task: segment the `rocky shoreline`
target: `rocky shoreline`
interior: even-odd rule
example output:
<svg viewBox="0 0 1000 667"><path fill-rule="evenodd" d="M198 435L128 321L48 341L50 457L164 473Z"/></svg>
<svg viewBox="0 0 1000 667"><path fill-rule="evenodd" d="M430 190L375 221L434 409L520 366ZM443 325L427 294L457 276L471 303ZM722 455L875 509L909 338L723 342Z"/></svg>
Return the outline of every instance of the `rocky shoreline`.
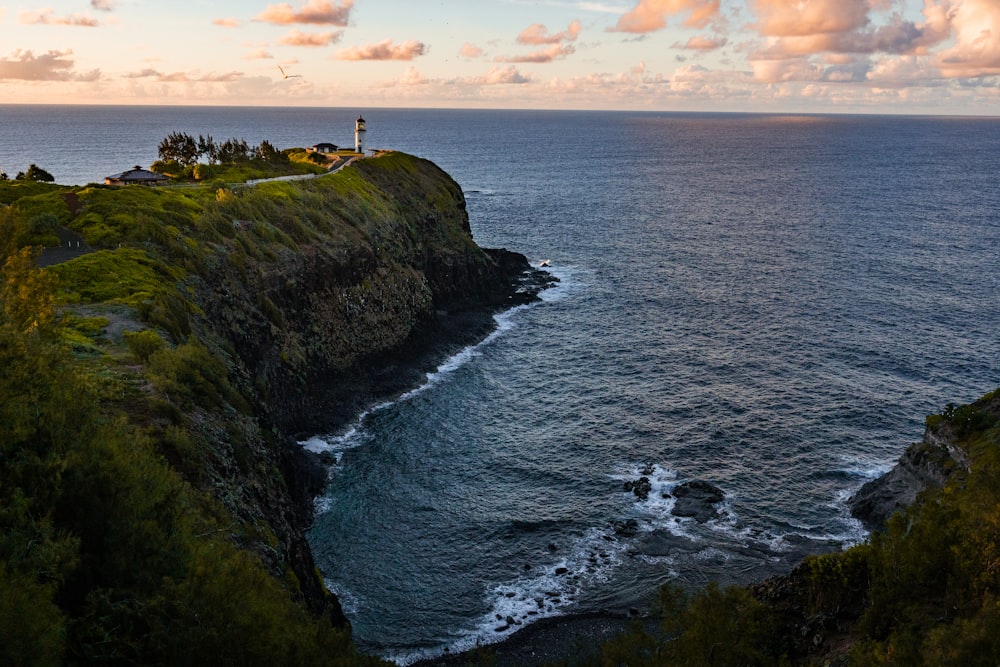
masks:
<svg viewBox="0 0 1000 667"><path fill-rule="evenodd" d="M549 664L579 664L597 659L602 644L628 633L639 627L655 637L660 620L633 608L628 610L607 610L599 613L571 614L543 619L526 626L501 641L459 654L448 654L416 663L417 667L447 667L472 664L487 664L499 667L531 667ZM867 483L847 501L852 513L871 530L879 530L894 512L914 502L922 490L943 486L952 473L968 468L968 462L962 451L954 446L952 433L928 428L922 440L909 446L891 471ZM673 489L676 502L672 513L704 522L714 516L723 497L722 490L706 482L692 481ZM661 531L646 536L638 547L641 553L651 555L683 552L688 546L683 538ZM783 584L791 575L778 575L751 586L763 597L797 594L793 584ZM624 482L624 489L643 501L652 490L647 476ZM631 527L625 523L615 528L618 535L629 535Z"/></svg>

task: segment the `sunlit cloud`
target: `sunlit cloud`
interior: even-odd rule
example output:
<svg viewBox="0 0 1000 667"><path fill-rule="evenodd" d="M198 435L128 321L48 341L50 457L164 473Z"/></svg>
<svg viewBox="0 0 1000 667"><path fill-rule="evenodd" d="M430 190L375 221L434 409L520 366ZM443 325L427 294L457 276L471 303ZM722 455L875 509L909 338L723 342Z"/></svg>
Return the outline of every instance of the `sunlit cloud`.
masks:
<svg viewBox="0 0 1000 667"><path fill-rule="evenodd" d="M550 34L546 26L539 24L533 24L524 29L518 36L516 41L520 44L531 45L548 45L548 48L522 55L512 56L498 56L494 60L501 63L531 63L538 64L549 63L567 57L575 52L575 48L569 43L577 40L581 30L581 22L574 19L569 25L566 30L558 33Z"/></svg>
<svg viewBox="0 0 1000 667"><path fill-rule="evenodd" d="M91 0L90 5L92 9L99 11L110 12L114 10L115 6L115 2L112 0Z"/></svg>
<svg viewBox="0 0 1000 667"><path fill-rule="evenodd" d="M497 57L494 61L505 63L531 63L540 64L553 62L555 60L567 57L575 52L575 48L570 45L555 44L547 49L520 56Z"/></svg>
<svg viewBox="0 0 1000 667"><path fill-rule="evenodd" d="M230 28L237 28L240 24L238 20L234 18L220 18L212 20L212 24L219 27Z"/></svg>
<svg viewBox="0 0 1000 667"><path fill-rule="evenodd" d="M960 4L952 7L951 23L955 36L955 44L939 54L938 64L943 75L949 77L976 77L1000 74L1000 4L995 0L964 0Z"/></svg>
<svg viewBox="0 0 1000 667"><path fill-rule="evenodd" d="M300 8L295 10L289 3L270 5L253 20L276 24L315 24L340 26L344 27L348 25L354 0L340 0L336 3L325 0L310 0Z"/></svg>
<svg viewBox="0 0 1000 667"><path fill-rule="evenodd" d="M351 47L337 53L336 58L340 60L356 61L367 60L378 60L383 61L387 60L408 61L423 55L428 51L424 43L414 40L410 40L397 45L390 38L381 42L372 45Z"/></svg>
<svg viewBox="0 0 1000 667"><path fill-rule="evenodd" d="M213 73L203 74L196 72L173 72L165 73L153 68L147 68L122 75L125 79L150 79L164 83L187 83L192 82L215 83L221 83L237 81L243 78L243 73L235 71L223 73Z"/></svg>
<svg viewBox="0 0 1000 667"><path fill-rule="evenodd" d="M36 57L31 50L14 50L11 55L0 59L0 80L47 81L93 81L100 78L100 71L96 69L85 73L79 73L72 71L76 61L69 57L73 54L72 50L58 51L53 50Z"/></svg>
<svg viewBox="0 0 1000 667"><path fill-rule="evenodd" d="M399 86L431 86L441 90L448 89L454 91L460 89L473 89L485 86L520 85L532 83L531 77L523 74L514 66L502 67L493 67L483 75L445 79L433 79L424 77L415 67L410 66L404 74L398 78L381 82L378 86L384 88L391 88Z"/></svg>
<svg viewBox="0 0 1000 667"><path fill-rule="evenodd" d="M755 60L751 62L754 80L763 83L774 83L792 81L822 81L824 71L822 67L806 59L797 58L789 59L767 59Z"/></svg>
<svg viewBox="0 0 1000 667"><path fill-rule="evenodd" d="M553 34L549 34L546 26L537 23L533 24L526 28L517 36L517 43L528 45L543 45L558 44L564 41L575 41L579 36L581 29L581 24L579 20L573 20L569 25L566 31Z"/></svg>
<svg viewBox="0 0 1000 667"><path fill-rule="evenodd" d="M470 43L464 43L458 54L464 58L473 59L477 58L483 55L483 49Z"/></svg>
<svg viewBox="0 0 1000 667"><path fill-rule="evenodd" d="M665 28L669 19L676 16L687 15L682 24L688 27L703 28L720 15L720 0L640 0L637 6L620 17L616 25L608 30L615 32L642 33L652 32Z"/></svg>
<svg viewBox="0 0 1000 667"><path fill-rule="evenodd" d="M52 9L48 8L36 11L25 11L20 13L20 23L27 25L51 25L66 26L95 27L99 26L99 22L95 19L81 14L74 14L66 16L57 16Z"/></svg>
<svg viewBox="0 0 1000 667"><path fill-rule="evenodd" d="M726 38L719 37L693 36L685 44L674 44L675 48L681 48L689 50L704 51L708 51L721 48L727 44Z"/></svg>
<svg viewBox="0 0 1000 667"><path fill-rule="evenodd" d="M243 56L243 60L260 60L273 59L273 55L267 51L263 49L259 49Z"/></svg>
<svg viewBox="0 0 1000 667"><path fill-rule="evenodd" d="M502 68L493 68L483 76L467 79L466 82L484 85L517 85L530 83L533 80L528 76L523 74L513 66Z"/></svg>
<svg viewBox="0 0 1000 667"><path fill-rule="evenodd" d="M885 4L877 0L813 0L803 3L789 3L785 0L753 0L751 7L758 19L754 26L768 43L753 55L753 59L776 59L825 53L872 54L876 53L899 54L923 54L949 37L952 11L938 4L938 0L926 0L925 11L926 23L916 23L894 13L880 25L875 25L873 11Z"/></svg>
<svg viewBox="0 0 1000 667"><path fill-rule="evenodd" d="M867 25L870 6L869 0L807 0L803 2L791 2L787 0L752 0L750 4L752 9L758 17L757 28L762 35L784 37L836 33L858 29Z"/></svg>
<svg viewBox="0 0 1000 667"><path fill-rule="evenodd" d="M344 31L331 31L315 33L306 33L296 30L292 30L278 40L280 44L290 46L319 47L327 46L337 42L341 37Z"/></svg>

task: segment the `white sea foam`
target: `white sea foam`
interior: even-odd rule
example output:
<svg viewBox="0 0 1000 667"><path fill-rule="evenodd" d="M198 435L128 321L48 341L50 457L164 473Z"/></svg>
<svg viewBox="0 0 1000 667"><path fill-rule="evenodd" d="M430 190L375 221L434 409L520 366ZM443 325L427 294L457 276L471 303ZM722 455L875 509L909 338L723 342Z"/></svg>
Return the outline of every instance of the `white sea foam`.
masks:
<svg viewBox="0 0 1000 667"><path fill-rule="evenodd" d="M549 288L539 292L539 298L544 302L550 303L561 301L583 288L587 286L584 272L577 267L553 264L542 268L559 281Z"/></svg>
<svg viewBox="0 0 1000 667"><path fill-rule="evenodd" d="M576 603L581 593L609 580L612 573L622 565L627 544L615 537L611 527L603 529L591 529L573 543L568 552L561 556L554 554L554 560L542 566L526 571L524 575L513 580L492 586L484 594L488 610L479 620L475 627L462 632L447 647L410 653L383 656L401 665L406 665L445 653L468 651L479 646L499 642L525 626L544 618L560 615Z"/></svg>
<svg viewBox="0 0 1000 667"><path fill-rule="evenodd" d="M330 453L334 455L336 463L340 463L342 452L358 447L366 442L364 423L369 416L402 402L408 401L440 383L474 359L482 355L484 349L516 326L517 315L526 309L531 308L534 304L518 305L501 313L494 315L495 329L482 340L461 350L445 360L433 371L427 373L422 383L395 399L377 404L364 411L341 433L318 435L299 441L299 445L316 454Z"/></svg>
<svg viewBox="0 0 1000 667"><path fill-rule="evenodd" d="M844 473L854 477L862 478L862 482L880 477L891 470L895 461L875 460L858 456L851 457L847 456L839 456L839 470Z"/></svg>
<svg viewBox="0 0 1000 667"><path fill-rule="evenodd" d="M634 505L642 520L638 526L640 531L648 532L658 529L665 529L675 535L697 540L698 538L686 529L692 520L676 517L671 513L677 501L673 496L673 490L680 482L676 471L657 464L625 464L609 477L622 482L623 486L622 494L634 499L634 494L624 489L624 482L633 482L644 477L650 482L650 490L645 500L636 500Z"/></svg>

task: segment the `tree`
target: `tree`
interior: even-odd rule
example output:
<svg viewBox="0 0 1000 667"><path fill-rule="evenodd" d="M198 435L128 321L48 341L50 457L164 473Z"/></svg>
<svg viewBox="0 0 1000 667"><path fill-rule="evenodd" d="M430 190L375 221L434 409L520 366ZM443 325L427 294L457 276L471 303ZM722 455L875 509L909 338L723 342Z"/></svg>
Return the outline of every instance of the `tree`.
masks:
<svg viewBox="0 0 1000 667"><path fill-rule="evenodd" d="M189 166L196 163L199 155L199 149L198 144L193 137L184 133L174 132L162 140L158 148L158 153L160 160L167 161L173 160L185 166Z"/></svg>
<svg viewBox="0 0 1000 667"><path fill-rule="evenodd" d="M220 163L227 164L234 164L248 161L252 155L251 149L245 140L232 138L225 141L218 148L217 156Z"/></svg>
<svg viewBox="0 0 1000 667"><path fill-rule="evenodd" d="M254 153L255 157L271 163L278 162L284 157L269 141L263 140L259 146L254 149Z"/></svg>
<svg viewBox="0 0 1000 667"><path fill-rule="evenodd" d="M24 180L42 182L53 182L55 179L50 173L40 168L35 164L31 164L27 172L18 172L15 180Z"/></svg>
<svg viewBox="0 0 1000 667"><path fill-rule="evenodd" d="M199 154L207 158L210 164L212 164L216 162L218 158L218 149L211 135L205 136L199 135L198 142L198 148Z"/></svg>

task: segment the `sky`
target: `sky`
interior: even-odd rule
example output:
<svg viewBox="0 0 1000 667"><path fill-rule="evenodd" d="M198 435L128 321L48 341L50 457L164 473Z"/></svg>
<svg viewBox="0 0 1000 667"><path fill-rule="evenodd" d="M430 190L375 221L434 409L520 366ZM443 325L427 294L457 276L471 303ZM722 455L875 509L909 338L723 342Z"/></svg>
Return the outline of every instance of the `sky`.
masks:
<svg viewBox="0 0 1000 667"><path fill-rule="evenodd" d="M44 3L0 3L0 103L128 104L569 109L1000 115L1000 0L353 0L229 1L69 0Z"/></svg>

